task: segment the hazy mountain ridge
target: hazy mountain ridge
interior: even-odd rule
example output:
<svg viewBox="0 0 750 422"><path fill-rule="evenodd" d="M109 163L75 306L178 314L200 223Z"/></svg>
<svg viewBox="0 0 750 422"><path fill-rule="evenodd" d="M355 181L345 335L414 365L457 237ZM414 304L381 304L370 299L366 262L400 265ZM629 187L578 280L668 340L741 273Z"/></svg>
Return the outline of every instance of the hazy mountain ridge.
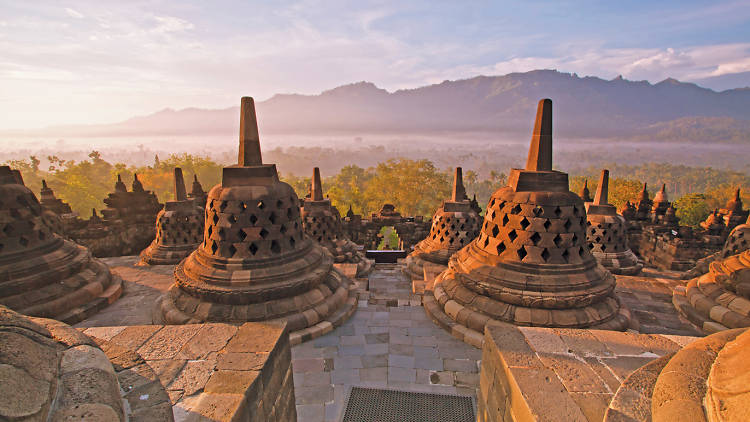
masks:
<svg viewBox="0 0 750 422"><path fill-rule="evenodd" d="M500 76L481 76L410 89L397 90L391 93L366 81L337 87L317 95L279 94L257 104L261 131L268 133L331 134L469 132L485 132L489 134L527 133L533 124L537 100L545 97L552 98L555 106L555 134L562 137L613 138L636 140L715 141L746 142L750 140L750 123L746 109L750 109L750 88L739 88L719 92L671 79L654 84L644 81L630 81L618 77L610 81L591 76L583 77L548 69ZM169 109L109 125L61 126L44 129L45 134L57 136L106 136L236 134L238 107L213 110L190 108L177 111Z"/></svg>

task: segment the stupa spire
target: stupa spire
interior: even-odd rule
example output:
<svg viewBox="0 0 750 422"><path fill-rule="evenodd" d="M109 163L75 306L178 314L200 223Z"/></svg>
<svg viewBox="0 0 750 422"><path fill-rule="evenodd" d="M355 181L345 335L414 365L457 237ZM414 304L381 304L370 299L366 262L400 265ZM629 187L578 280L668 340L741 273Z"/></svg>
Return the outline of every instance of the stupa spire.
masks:
<svg viewBox="0 0 750 422"><path fill-rule="evenodd" d="M608 204L608 191L609 171L605 168L602 172L593 203L596 205L604 205Z"/></svg>
<svg viewBox="0 0 750 422"><path fill-rule="evenodd" d="M115 191L118 192L125 192L128 190L127 189L121 178L121 174L118 174L117 176L117 180L115 186Z"/></svg>
<svg viewBox="0 0 750 422"><path fill-rule="evenodd" d="M528 157L526 165L526 170L533 171L552 171L552 101L549 99L541 99L538 104L535 125Z"/></svg>
<svg viewBox="0 0 750 422"><path fill-rule="evenodd" d="M451 200L454 202L463 201L467 199L462 177L462 167L456 167L454 175L453 187Z"/></svg>
<svg viewBox="0 0 750 422"><path fill-rule="evenodd" d="M45 179L43 179L42 182L42 188L45 189L49 189Z"/></svg>
<svg viewBox="0 0 750 422"><path fill-rule="evenodd" d="M311 183L311 199L314 201L321 201L325 198L323 198L322 186L319 168L315 167L313 171L313 175Z"/></svg>
<svg viewBox="0 0 750 422"><path fill-rule="evenodd" d="M258 127L255 110L254 101L252 97L242 97L241 101L240 122L239 151L239 155L238 162L239 166L258 166L262 164L262 159L260 147Z"/></svg>
<svg viewBox="0 0 750 422"><path fill-rule="evenodd" d="M586 178L584 181L584 185L579 195L584 202L589 202L591 201L590 192L588 188L588 183Z"/></svg>
<svg viewBox="0 0 750 422"><path fill-rule="evenodd" d="M174 170L174 192L176 201L183 201L187 200L186 190L183 175L181 168L177 167Z"/></svg>

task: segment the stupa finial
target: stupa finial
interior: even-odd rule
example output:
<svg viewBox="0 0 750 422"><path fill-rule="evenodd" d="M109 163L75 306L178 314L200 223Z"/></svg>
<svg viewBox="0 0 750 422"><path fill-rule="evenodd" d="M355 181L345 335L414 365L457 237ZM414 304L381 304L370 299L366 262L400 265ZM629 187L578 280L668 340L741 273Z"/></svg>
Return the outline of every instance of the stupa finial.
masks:
<svg viewBox="0 0 750 422"><path fill-rule="evenodd" d="M259 133L253 97L242 97L241 102L240 128L239 151L238 165L242 166L258 166L262 164L262 159L259 140Z"/></svg>
<svg viewBox="0 0 750 422"><path fill-rule="evenodd" d="M608 193L609 171L606 169L602 170L600 179L595 196L593 203L596 205L608 205Z"/></svg>
<svg viewBox="0 0 750 422"><path fill-rule="evenodd" d="M47 183L45 179L43 179L42 182L42 188L45 189L49 189Z"/></svg>
<svg viewBox="0 0 750 422"><path fill-rule="evenodd" d="M323 198L322 186L319 168L315 167L313 171L313 177L311 183L311 199L314 201L321 201L325 198Z"/></svg>
<svg viewBox="0 0 750 422"><path fill-rule="evenodd" d="M462 167L456 167L454 175L453 187L451 200L454 202L463 201L468 199L466 195L465 188L463 184L462 173Z"/></svg>
<svg viewBox="0 0 750 422"><path fill-rule="evenodd" d="M183 175L181 168L175 166L174 171L174 192L176 201L183 201L187 200L186 190Z"/></svg>
<svg viewBox="0 0 750 422"><path fill-rule="evenodd" d="M535 125L528 157L526 165L526 170L533 171L552 171L552 103L551 99L541 99L538 104Z"/></svg>

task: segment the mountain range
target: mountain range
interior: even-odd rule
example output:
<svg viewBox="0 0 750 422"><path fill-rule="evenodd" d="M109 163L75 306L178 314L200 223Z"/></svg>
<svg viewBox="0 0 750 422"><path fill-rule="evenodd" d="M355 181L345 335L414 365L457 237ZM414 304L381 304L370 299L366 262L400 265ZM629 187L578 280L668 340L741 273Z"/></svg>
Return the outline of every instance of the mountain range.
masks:
<svg viewBox="0 0 750 422"><path fill-rule="evenodd" d="M690 83L669 79L653 84L646 81L630 81L620 77L610 80L549 70L538 70L499 76L484 76L389 92L369 82L360 82L342 86L315 95L279 94L256 104L262 133L316 134L463 133L510 134L530 132L539 98L553 99L555 135L565 137L630 139L635 141L750 142L750 88L737 88L718 92ZM13 131L14 135L91 136L112 136L237 134L239 107L212 110L193 108L178 110L166 109L150 115L135 117L119 123L100 125L57 126L31 132Z"/></svg>

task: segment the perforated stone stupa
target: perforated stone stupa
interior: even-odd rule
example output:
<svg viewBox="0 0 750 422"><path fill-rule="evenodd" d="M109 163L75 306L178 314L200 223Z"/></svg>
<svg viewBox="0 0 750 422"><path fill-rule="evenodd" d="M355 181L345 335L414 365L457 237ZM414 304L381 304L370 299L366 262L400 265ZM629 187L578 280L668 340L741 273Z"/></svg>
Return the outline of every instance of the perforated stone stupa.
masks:
<svg viewBox="0 0 750 422"><path fill-rule="evenodd" d="M643 265L639 263L637 258L628 246L627 230L625 219L616 212L616 208L608 202L608 187L609 171L603 169L594 200L585 204L587 217L587 240L592 253L599 262L612 273L626 275L637 275L642 269Z"/></svg>
<svg viewBox="0 0 750 422"><path fill-rule="evenodd" d="M152 243L140 254L142 263L152 265L172 265L178 263L196 249L203 242L204 219L203 210L195 205L194 200L187 198L182 171L180 168L174 168L174 188L175 200L166 202L163 210L158 213L156 220L156 236Z"/></svg>
<svg viewBox="0 0 750 422"><path fill-rule="evenodd" d="M449 258L457 251L471 242L478 234L480 222L480 218L472 206L472 202L466 195L462 179L462 168L458 166L455 170L451 200L445 200L433 216L429 235L415 246L413 252L404 260L404 272L413 279L418 280L424 279L424 266L426 262L443 267L447 267Z"/></svg>
<svg viewBox="0 0 750 422"><path fill-rule="evenodd" d="M364 257L358 249L357 245L344 235L340 214L336 208L332 206L330 200L323 197L322 185L319 168L315 167L313 171L313 176L311 182L311 194L309 198L305 198L301 210L301 219L306 235L316 241L331 253L336 263L357 263L356 277L365 277L371 272L374 262Z"/></svg>
<svg viewBox="0 0 750 422"><path fill-rule="evenodd" d="M614 294L615 277L595 260L586 242L586 210L580 197L569 190L567 173L552 170L552 101L545 98L539 102L536 121L527 163L525 169L511 169L509 185L496 191L491 197L479 236L470 244L453 255L449 262L449 268L436 278L433 295L425 294L424 305L427 312L441 326L468 343L481 347L484 327L492 319L526 326L579 327L621 330L629 325L629 317Z"/></svg>
<svg viewBox="0 0 750 422"><path fill-rule="evenodd" d="M334 269L332 259L321 246L305 235L300 217L299 199L290 185L279 181L275 165L262 163L253 98L243 97L241 105L239 164L223 168L222 183L212 188L208 195L204 236L201 246L174 268L175 283L166 295L162 297L160 307L165 321L170 324L210 322L287 321L291 342L296 343L324 334L343 322L355 310L356 298L353 282Z"/></svg>
<svg viewBox="0 0 750 422"><path fill-rule="evenodd" d="M113 276L106 265L91 256L87 249L63 238L53 232L42 219L42 208L35 195L24 185L19 172L6 166L0 166L0 304L27 315L58 319L67 323L75 323L87 317L118 298L122 290L122 283L119 277Z"/></svg>

